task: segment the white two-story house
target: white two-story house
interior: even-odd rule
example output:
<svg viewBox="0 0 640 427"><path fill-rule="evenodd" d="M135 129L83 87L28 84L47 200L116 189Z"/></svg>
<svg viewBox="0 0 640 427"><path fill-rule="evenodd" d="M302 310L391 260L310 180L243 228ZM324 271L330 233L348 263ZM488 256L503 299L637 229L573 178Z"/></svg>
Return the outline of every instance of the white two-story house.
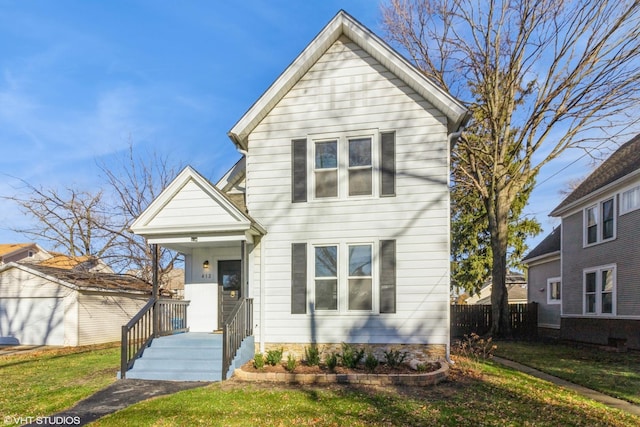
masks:
<svg viewBox="0 0 640 427"><path fill-rule="evenodd" d="M350 15L341 10L227 133L243 157L215 186L191 168L186 168L136 221L131 230L152 242L185 254L185 299L189 300L189 331L213 331L221 328L236 304L245 298L253 299L253 334L257 351L281 347L298 355L310 343L332 347L344 342L379 347L394 345L434 358L445 357L449 347L449 153L468 117L466 108Z"/></svg>

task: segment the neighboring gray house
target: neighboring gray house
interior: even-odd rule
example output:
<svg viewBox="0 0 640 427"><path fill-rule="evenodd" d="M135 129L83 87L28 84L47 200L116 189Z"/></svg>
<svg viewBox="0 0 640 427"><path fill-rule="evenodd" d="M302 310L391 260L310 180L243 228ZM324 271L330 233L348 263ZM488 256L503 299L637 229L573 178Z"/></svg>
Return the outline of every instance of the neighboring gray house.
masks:
<svg viewBox="0 0 640 427"><path fill-rule="evenodd" d="M523 258L523 263L528 266L527 283L527 302L538 302L538 332L540 336L559 337L562 294L561 293L561 264L560 260L561 238L561 226L558 226L539 244Z"/></svg>
<svg viewBox="0 0 640 427"><path fill-rule="evenodd" d="M468 117L466 108L348 14L341 10L232 128L228 135L243 157L215 186L188 166L130 227L151 242L185 254L185 299L190 300L188 322L191 332L210 332L221 328L235 305L244 298L253 298L254 339L260 351L283 347L285 351L301 353L304 346L313 343L338 346L344 342L377 346L402 345L443 358L449 347L449 149Z"/></svg>
<svg viewBox="0 0 640 427"><path fill-rule="evenodd" d="M632 349L640 349L640 134L623 145L604 162L552 212L551 216L560 217L562 221L560 236L560 274L557 278L557 260L541 263L544 258L529 254L527 260L530 267L530 297L547 278L547 294L555 276L561 284L559 288L560 310L560 338L603 345L624 345ZM554 317L549 313L549 317L541 317L541 323L545 323ZM551 251L545 254L552 260L555 252Z"/></svg>

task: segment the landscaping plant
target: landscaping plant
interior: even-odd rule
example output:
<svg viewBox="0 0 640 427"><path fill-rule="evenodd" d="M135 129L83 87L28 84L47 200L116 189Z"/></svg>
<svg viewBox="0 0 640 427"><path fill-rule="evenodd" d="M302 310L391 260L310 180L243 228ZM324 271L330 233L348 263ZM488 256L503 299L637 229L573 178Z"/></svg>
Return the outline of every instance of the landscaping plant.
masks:
<svg viewBox="0 0 640 427"><path fill-rule="evenodd" d="M268 365L275 366L279 364L281 362L283 354L283 348L279 348L281 349L275 349L267 351L266 362Z"/></svg>
<svg viewBox="0 0 640 427"><path fill-rule="evenodd" d="M385 364L392 368L397 368L403 363L406 358L408 354L407 352L402 352L398 350L391 350L387 351L384 351L385 360Z"/></svg>
<svg viewBox="0 0 640 427"><path fill-rule="evenodd" d="M341 358L342 364L344 367L352 369L356 368L359 363L363 359L365 351L362 349L358 349L354 346L346 343L342 343L342 352L339 357Z"/></svg>
<svg viewBox="0 0 640 427"><path fill-rule="evenodd" d="M305 360L308 366L318 366L320 363L320 352L317 346L313 345L309 347L305 347Z"/></svg>
<svg viewBox="0 0 640 427"><path fill-rule="evenodd" d="M373 353L369 352L368 351L364 362L365 367L368 372L373 372L378 365L379 365L379 361L378 360Z"/></svg>

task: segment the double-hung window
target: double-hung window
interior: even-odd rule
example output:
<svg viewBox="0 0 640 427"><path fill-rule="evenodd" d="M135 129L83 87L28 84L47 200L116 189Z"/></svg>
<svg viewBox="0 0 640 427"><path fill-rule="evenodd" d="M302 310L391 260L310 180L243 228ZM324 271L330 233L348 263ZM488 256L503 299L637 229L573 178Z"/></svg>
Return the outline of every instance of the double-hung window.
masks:
<svg viewBox="0 0 640 427"><path fill-rule="evenodd" d="M639 185L622 192L620 200L620 213L621 215L625 214L634 210L640 209L640 185Z"/></svg>
<svg viewBox="0 0 640 427"><path fill-rule="evenodd" d="M584 211L584 246L586 246L614 239L616 230L615 219L615 198L610 198L588 207Z"/></svg>
<svg viewBox="0 0 640 427"><path fill-rule="evenodd" d="M547 304L561 304L561 280L558 276L557 278L551 278L547 280Z"/></svg>
<svg viewBox="0 0 640 427"><path fill-rule="evenodd" d="M381 132L371 130L362 132L313 135L306 138L293 140L291 152L292 156L292 203L298 203L316 200L395 196L396 179L395 148L396 132Z"/></svg>
<svg viewBox="0 0 640 427"><path fill-rule="evenodd" d="M291 258L291 314L306 314L309 307L318 313L329 313L333 312L342 314L367 312L372 313L396 313L396 244L395 240L380 240L379 244L357 242L323 243L319 244L293 243Z"/></svg>
<svg viewBox="0 0 640 427"><path fill-rule="evenodd" d="M584 314L601 315L615 315L616 266L614 265L608 265L584 270Z"/></svg>

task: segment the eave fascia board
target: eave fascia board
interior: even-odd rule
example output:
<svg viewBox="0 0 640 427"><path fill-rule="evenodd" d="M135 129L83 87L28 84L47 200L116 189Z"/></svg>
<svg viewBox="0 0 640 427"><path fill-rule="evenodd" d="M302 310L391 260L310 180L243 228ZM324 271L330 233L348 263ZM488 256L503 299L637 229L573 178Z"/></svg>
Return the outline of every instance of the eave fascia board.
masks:
<svg viewBox="0 0 640 427"><path fill-rule="evenodd" d="M545 263L560 260L561 255L561 251L556 251L540 255L529 259L523 260L522 263L530 267L535 265L539 265Z"/></svg>

